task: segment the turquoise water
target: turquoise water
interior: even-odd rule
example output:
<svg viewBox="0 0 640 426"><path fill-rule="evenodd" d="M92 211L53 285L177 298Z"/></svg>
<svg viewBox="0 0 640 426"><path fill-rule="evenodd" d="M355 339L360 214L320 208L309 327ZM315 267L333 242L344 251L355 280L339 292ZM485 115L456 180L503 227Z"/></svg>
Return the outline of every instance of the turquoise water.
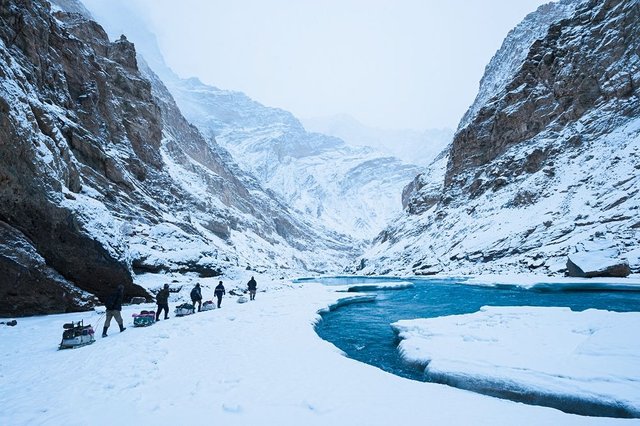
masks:
<svg viewBox="0 0 640 426"><path fill-rule="evenodd" d="M346 305L324 314L316 329L319 336L343 350L350 358L376 366L393 374L416 380L426 380L421 370L402 361L397 350L398 339L389 324L402 319L426 318L476 312L483 306L531 306L568 307L576 311L592 308L623 312L640 311L640 291L612 291L590 290L552 291L548 285L545 289L528 290L512 286L489 287L466 285L455 279L410 279L416 287L400 290L366 291L377 294L376 302ZM389 281L401 281L382 278L363 278L341 277L316 280L326 285L340 285L365 283L374 284Z"/></svg>

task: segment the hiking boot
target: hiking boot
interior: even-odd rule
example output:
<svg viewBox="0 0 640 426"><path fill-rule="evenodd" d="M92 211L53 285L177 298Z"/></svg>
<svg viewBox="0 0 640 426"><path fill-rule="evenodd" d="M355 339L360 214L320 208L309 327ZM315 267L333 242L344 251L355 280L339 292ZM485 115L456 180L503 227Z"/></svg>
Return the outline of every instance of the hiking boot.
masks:
<svg viewBox="0 0 640 426"><path fill-rule="evenodd" d="M107 328L104 328L102 334L103 339L105 337L107 337Z"/></svg>
<svg viewBox="0 0 640 426"><path fill-rule="evenodd" d="M119 326L120 328L120 332L124 332L122 331L126 330L126 327L125 327L121 325Z"/></svg>

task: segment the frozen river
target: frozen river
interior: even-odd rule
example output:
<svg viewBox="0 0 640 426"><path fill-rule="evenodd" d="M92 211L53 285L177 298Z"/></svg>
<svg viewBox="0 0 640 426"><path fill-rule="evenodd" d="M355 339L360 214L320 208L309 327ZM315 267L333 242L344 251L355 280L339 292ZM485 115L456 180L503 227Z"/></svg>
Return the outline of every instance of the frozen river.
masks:
<svg viewBox="0 0 640 426"><path fill-rule="evenodd" d="M351 304L337 308L323 314L323 319L316 327L317 333L324 339L331 342L352 358L378 367L393 374L416 380L428 380L420 367L406 363L398 352L398 338L389 324L396 321L447 316L477 312L483 306L518 306L567 307L574 311L582 311L592 308L620 312L640 312L640 291L566 290L553 291L553 284L536 289L527 289L515 286L491 287L465 284L455 279L435 279L385 280L378 278L328 278L318 280L326 285L346 285L354 287L360 284L375 284L382 285L389 282L410 282L414 286L406 288L379 290L366 289L358 290L376 294L375 302Z"/></svg>

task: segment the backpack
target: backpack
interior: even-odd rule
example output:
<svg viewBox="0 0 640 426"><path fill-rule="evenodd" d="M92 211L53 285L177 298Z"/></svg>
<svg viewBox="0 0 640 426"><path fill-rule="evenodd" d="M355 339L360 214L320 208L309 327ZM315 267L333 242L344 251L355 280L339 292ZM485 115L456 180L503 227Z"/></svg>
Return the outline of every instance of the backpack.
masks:
<svg viewBox="0 0 640 426"><path fill-rule="evenodd" d="M194 300L200 300L202 297L200 292L198 288L196 287L194 287L191 292L191 299Z"/></svg>

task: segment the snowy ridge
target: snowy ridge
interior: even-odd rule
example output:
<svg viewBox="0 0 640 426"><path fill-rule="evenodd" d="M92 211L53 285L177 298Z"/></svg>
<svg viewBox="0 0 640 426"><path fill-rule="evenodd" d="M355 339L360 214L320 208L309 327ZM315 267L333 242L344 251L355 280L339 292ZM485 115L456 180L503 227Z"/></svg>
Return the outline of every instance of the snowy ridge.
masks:
<svg viewBox="0 0 640 426"><path fill-rule="evenodd" d="M417 166L405 164L399 160L365 147L350 147L340 139L317 133L308 133L297 119L286 111L265 107L241 93L226 91L202 84L196 79L172 80L167 83L185 115L205 133L215 137L218 142L228 149L243 169L249 171L296 210L316 219L326 227L342 233L365 239L373 237L401 208L399 193L404 186L415 177L419 170Z"/></svg>

